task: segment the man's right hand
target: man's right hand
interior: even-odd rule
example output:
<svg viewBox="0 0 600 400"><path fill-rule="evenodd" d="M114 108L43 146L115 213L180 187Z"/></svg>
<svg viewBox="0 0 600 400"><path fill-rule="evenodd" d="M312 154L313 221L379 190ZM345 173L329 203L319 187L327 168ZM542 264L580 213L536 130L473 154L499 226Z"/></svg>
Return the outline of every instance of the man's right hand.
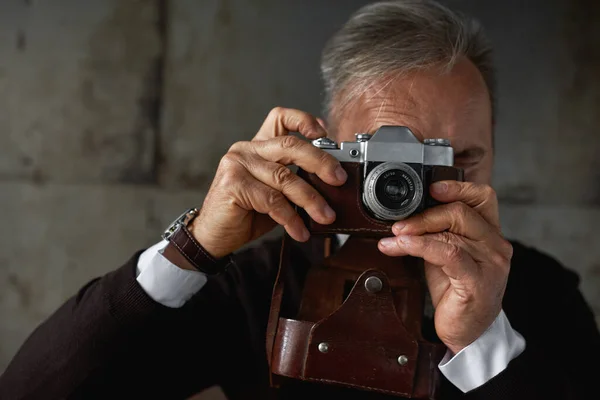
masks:
<svg viewBox="0 0 600 400"><path fill-rule="evenodd" d="M223 257L271 230L278 224L282 225L292 238L302 242L308 240L309 232L291 203L303 208L313 220L321 224L331 224L335 219L335 213L320 194L311 186L286 167L293 164L309 172L314 173L326 183L336 186L342 185L348 177L336 158L314 146L309 142L287 134L291 132L298 132L310 140L327 136L327 132L315 117L299 110L280 108L275 108L269 114L256 136L249 142L236 142L222 158L199 215L192 224L191 231L200 244L215 258Z"/></svg>

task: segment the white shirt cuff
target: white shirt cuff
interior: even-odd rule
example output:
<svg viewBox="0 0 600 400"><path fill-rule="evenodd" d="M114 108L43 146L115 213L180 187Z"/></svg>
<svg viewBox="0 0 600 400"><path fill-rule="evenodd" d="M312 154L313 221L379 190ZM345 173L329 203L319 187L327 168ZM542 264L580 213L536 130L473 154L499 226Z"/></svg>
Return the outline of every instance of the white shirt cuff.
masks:
<svg viewBox="0 0 600 400"><path fill-rule="evenodd" d="M508 366L509 362L522 353L525 348L525 339L512 328L505 314L502 310L492 324L479 338L452 357L452 353L448 350L439 365L441 371L447 379L464 393L472 390L482 385L500 373Z"/></svg>
<svg viewBox="0 0 600 400"><path fill-rule="evenodd" d="M155 301L167 307L174 308L182 307L190 298L202 288L207 281L206 275L198 271L185 270L176 266L168 260L162 255L162 251L166 246L168 242L164 240L147 249L142 253L138 261L136 273L137 281L145 292Z"/></svg>

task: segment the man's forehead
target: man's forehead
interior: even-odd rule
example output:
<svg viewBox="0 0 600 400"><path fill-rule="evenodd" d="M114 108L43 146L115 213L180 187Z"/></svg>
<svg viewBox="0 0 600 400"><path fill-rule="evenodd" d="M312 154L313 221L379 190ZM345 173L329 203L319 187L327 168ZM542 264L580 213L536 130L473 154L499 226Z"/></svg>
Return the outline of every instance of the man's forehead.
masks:
<svg viewBox="0 0 600 400"><path fill-rule="evenodd" d="M426 138L446 138L451 140L453 147L458 150L469 146L473 141L484 142L491 141L491 106L487 90L477 70L473 70L467 65L457 65L451 74L440 74L435 71L410 73L375 83L357 99L348 105L336 123L336 136L338 140L353 140L354 133L361 132L374 133L381 125L401 125L409 127L420 141Z"/></svg>

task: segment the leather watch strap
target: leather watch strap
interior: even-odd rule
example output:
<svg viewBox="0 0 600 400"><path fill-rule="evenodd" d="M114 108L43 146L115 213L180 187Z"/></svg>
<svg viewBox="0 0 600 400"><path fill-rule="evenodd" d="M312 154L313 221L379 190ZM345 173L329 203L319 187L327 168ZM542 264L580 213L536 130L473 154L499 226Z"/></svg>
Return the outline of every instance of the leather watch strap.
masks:
<svg viewBox="0 0 600 400"><path fill-rule="evenodd" d="M167 240L169 243L163 254L172 262L184 269L190 269L188 263L195 269L208 275L214 275L224 271L232 260L230 255L216 260L194 237L187 228L198 215L200 211L196 208L190 208L179 216L176 220L172 222L162 235L163 239Z"/></svg>
<svg viewBox="0 0 600 400"><path fill-rule="evenodd" d="M230 257L224 257L220 259L216 259L208 253L189 231L184 225L179 225L169 238L170 244L174 246L196 269L208 275L214 275L223 272L226 268L230 261Z"/></svg>

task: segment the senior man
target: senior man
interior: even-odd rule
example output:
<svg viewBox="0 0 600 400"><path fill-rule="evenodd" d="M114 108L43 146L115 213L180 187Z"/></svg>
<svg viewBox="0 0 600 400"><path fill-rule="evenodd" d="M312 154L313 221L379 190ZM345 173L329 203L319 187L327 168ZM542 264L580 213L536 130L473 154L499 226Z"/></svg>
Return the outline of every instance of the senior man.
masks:
<svg viewBox="0 0 600 400"><path fill-rule="evenodd" d="M444 204L394 225L394 236L379 241L380 252L393 256L409 255L422 258L435 312L435 331L448 350L438 367L442 374L441 398L514 399L585 398L593 389L600 359L600 337L591 312L578 290L578 277L544 254L502 237L496 196L490 185L493 164L494 80L489 48L478 25L433 2L408 0L373 4L360 9L329 42L323 53L322 69L327 95L326 123L300 110L274 108L252 141L235 143L223 158L199 214L187 228L204 251L195 259L187 260L174 244L164 241L133 256L124 266L90 282L31 334L0 380L0 399L185 398L212 385L220 385L229 399L325 397L342 394L346 398L384 398L378 394L323 385L301 383L273 393L269 390L265 335L271 293L278 264L279 240L242 251L236 251L280 223L295 241L295 261L315 260L317 245L289 202L303 208L317 223L330 224L337 216L318 192L285 167L294 164L316 174L329 185L343 185L347 176L336 159L288 132L298 132L310 139L328 136L340 141L353 140L355 132L373 132L383 125L407 125L419 138L448 137L455 148L455 165L464 169L466 182L445 181L431 187L432 195ZM303 279L296 270L289 283L299 285ZM221 260L233 260L225 272L214 275L224 264Z"/></svg>

